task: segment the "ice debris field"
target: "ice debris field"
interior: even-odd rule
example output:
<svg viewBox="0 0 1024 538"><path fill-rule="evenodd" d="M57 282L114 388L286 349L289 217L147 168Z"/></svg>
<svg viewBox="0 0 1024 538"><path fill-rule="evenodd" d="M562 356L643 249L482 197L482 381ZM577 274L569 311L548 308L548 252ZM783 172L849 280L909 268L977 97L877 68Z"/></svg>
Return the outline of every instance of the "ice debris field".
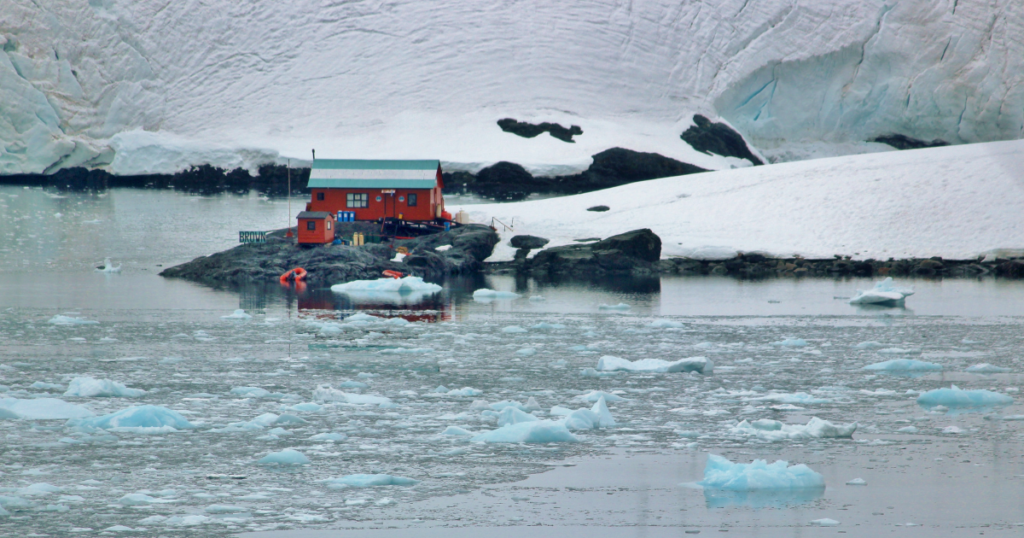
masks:
<svg viewBox="0 0 1024 538"><path fill-rule="evenodd" d="M955 454L961 442L1015 446L1022 437L1019 403L1022 340L1019 319L960 322L946 317L775 317L771 323L744 318L654 317L594 305L592 314L545 314L489 308L531 303L529 298L488 291L474 295L482 309L441 323L409 322L400 311L317 312L288 319L257 311L72 312L8 309L0 313L0 426L5 448L0 477L0 534L104 531L156 535L181 530L212 534L331 525L350 520L403 517L403 506L520 479L566 459L615 451L706 455L706 469L688 478L704 488L708 505L775 506L818 499L822 488L865 483L856 467L840 478L821 473L821 462L779 457L779 451L796 448L825 455L888 458L907 448L932 445ZM416 518L452 519L454 512L416 512ZM807 523L827 527L842 517Z"/></svg>

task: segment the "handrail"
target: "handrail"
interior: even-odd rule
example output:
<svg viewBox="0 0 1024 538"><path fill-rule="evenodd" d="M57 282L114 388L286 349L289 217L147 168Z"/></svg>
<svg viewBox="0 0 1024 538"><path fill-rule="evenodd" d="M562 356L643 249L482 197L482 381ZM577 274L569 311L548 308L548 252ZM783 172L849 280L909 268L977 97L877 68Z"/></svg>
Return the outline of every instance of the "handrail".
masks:
<svg viewBox="0 0 1024 538"><path fill-rule="evenodd" d="M500 220L495 217L492 217L491 227L496 229L494 225L495 221L503 226L505 231L514 231L514 216L512 220L512 225L508 225L504 223Z"/></svg>

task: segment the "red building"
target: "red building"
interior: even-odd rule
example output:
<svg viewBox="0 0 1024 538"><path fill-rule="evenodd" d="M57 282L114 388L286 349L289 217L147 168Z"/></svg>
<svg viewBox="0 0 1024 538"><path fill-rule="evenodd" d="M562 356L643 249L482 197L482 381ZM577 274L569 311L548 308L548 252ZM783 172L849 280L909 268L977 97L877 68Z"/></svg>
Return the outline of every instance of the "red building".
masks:
<svg viewBox="0 0 1024 538"><path fill-rule="evenodd" d="M298 214L298 232L297 236L299 244L321 245L333 242L335 238L335 218L333 214L325 211L303 211Z"/></svg>
<svg viewBox="0 0 1024 538"><path fill-rule="evenodd" d="M311 200L307 205L307 211L324 211L336 215L342 211L355 213L355 220L377 220L384 217L398 218L409 221L431 221L441 217L444 211L442 171L438 160L353 160L319 159L313 163L308 186L311 191Z"/></svg>

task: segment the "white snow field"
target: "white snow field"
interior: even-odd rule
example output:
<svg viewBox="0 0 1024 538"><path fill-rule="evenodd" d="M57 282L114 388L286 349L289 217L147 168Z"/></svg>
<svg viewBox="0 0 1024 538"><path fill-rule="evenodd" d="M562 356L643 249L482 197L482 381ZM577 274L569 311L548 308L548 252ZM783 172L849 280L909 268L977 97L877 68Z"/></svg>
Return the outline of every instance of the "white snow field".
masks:
<svg viewBox="0 0 1024 538"><path fill-rule="evenodd" d="M659 179L573 196L505 204L464 205L450 210L466 210L476 222L489 223L492 216L512 225L514 232L499 226L502 237L489 261L510 261L516 250L507 242L512 235L529 234L550 238L547 248L572 243L577 239L609 236L639 228L651 228L663 241L662 257L728 258L739 252L760 252L783 257L831 258L835 253L859 259L878 259L939 256L955 259L968 259L1000 249L1024 248L1024 140L830 158ZM590 212L585 209L599 205L609 205L609 212Z"/></svg>
<svg viewBox="0 0 1024 538"><path fill-rule="evenodd" d="M893 132L956 143L1020 138L1024 117L1024 4L1018 1L832 0L796 4L791 0L719 0L711 3L650 0L626 4L615 0L552 2L537 0L499 4L478 0L440 4L408 1L386 4L305 0L284 3L172 2L153 0L46 1L1 0L0 9L0 173L39 172L78 165L107 167L116 174L168 173L199 163L249 168L285 157L308 158L313 147L324 157L405 158L432 156L468 170L503 159L518 162L539 173L586 168L593 154L613 146L658 153L708 168L726 168L738 161L699 154L678 138L696 112L726 119L768 154L785 160L883 149L863 141ZM495 122L505 117L580 125L585 132L571 145L545 135L530 140L500 131Z"/></svg>

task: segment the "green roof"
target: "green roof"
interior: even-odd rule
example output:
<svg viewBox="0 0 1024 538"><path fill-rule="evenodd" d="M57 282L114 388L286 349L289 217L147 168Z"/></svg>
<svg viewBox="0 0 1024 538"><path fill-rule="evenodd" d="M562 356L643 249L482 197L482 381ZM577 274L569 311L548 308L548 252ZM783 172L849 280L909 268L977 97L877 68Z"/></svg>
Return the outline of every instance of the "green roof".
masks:
<svg viewBox="0 0 1024 538"><path fill-rule="evenodd" d="M406 188L429 189L437 185L436 173L440 164L438 160L361 160L319 159L313 162L308 188Z"/></svg>

